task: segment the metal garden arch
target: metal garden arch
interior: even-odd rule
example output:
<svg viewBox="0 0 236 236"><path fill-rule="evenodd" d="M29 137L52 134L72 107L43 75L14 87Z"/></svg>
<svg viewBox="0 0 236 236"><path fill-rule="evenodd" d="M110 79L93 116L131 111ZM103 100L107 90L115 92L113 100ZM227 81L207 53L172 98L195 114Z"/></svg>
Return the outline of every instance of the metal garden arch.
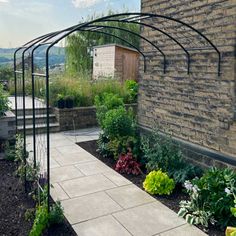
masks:
<svg viewBox="0 0 236 236"><path fill-rule="evenodd" d="M118 30L137 36L156 49L163 58L163 74L167 73L166 68L167 65L165 52L159 47L158 43L150 41L147 37L143 36L119 26L110 26L103 23L112 22L118 22L124 24L136 24L160 33L168 38L181 49L185 53L187 60L187 73L190 74L191 55L185 45L175 36L157 26L152 22L145 22L149 20L162 19L161 23L166 22L176 23L187 28L191 32L208 44L213 51L215 51L218 57L218 61L217 72L220 77L221 53L211 40L198 30L186 23L177 19L163 15L147 13L122 13L107 16L83 23L58 31L54 32L35 38L16 50L14 54L15 99L16 128L18 125L18 111L17 113L18 105L17 106L18 98L18 87L19 81L17 77L19 75L22 82L23 102L23 129L24 147L25 163L26 161L26 118L25 95L25 74L26 70L25 65L25 54L30 50L31 64L31 75L32 99L33 121L33 159L34 167L36 168L37 159L36 144L36 138L35 109L36 111L35 102L35 82L39 76L45 80L45 91L46 113L46 140L45 149L46 147L45 157L47 161L47 195L50 196L50 133L49 118L50 120L49 111L50 107L49 102L49 53L51 48L60 41L73 33L87 31L105 35L116 38L138 51L143 58L144 62L144 72L146 69L146 57L145 52L138 48L127 40L109 32L102 31L108 29ZM34 59L35 51L42 45L46 45L45 60L45 74L39 73L35 73L35 63ZM17 69L17 55L22 50L23 50L20 55L21 61L21 69ZM49 209L49 197L48 199L48 211Z"/></svg>

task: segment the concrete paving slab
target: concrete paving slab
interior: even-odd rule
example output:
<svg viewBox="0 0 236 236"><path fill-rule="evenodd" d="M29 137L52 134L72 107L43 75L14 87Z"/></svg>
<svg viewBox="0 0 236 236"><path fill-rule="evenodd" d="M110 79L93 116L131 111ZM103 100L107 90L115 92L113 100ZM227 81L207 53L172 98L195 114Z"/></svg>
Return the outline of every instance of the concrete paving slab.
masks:
<svg viewBox="0 0 236 236"><path fill-rule="evenodd" d="M77 153L85 152L85 150L78 146L79 145L73 144L71 145L64 146L58 147L55 148L60 152L60 153L64 155L68 155L72 154Z"/></svg>
<svg viewBox="0 0 236 236"><path fill-rule="evenodd" d="M75 179L62 182L60 184L65 191L71 198L84 195L93 193L109 189L116 187L111 181L104 176L100 174L96 175L95 175L83 177Z"/></svg>
<svg viewBox="0 0 236 236"><path fill-rule="evenodd" d="M52 158L50 158L50 167L51 169L60 167L60 166L56 160Z"/></svg>
<svg viewBox="0 0 236 236"><path fill-rule="evenodd" d="M118 186L122 186L130 184L132 184L132 182L131 182L118 173L116 171L112 170L113 171L105 172L102 174L107 177L109 179L115 184Z"/></svg>
<svg viewBox="0 0 236 236"><path fill-rule="evenodd" d="M61 166L73 165L81 163L90 162L97 160L95 157L90 154L86 152L81 152L79 153L75 153L67 155L63 155L61 154L54 158Z"/></svg>
<svg viewBox="0 0 236 236"><path fill-rule="evenodd" d="M186 223L185 221L177 216L177 214L172 211L159 202L157 200L156 202L147 204L137 207L133 208L113 214L113 215L132 235L137 236L149 236L157 234L161 232L169 230L182 225Z"/></svg>
<svg viewBox="0 0 236 236"><path fill-rule="evenodd" d="M207 236L207 234L206 234L202 231L196 227L188 224L185 224L185 225L175 228L166 232L161 233L159 236L190 236L188 235L195 236Z"/></svg>
<svg viewBox="0 0 236 236"><path fill-rule="evenodd" d="M67 180L73 179L84 176L82 172L77 169L76 167L72 166L65 166L63 167L53 168L51 171L51 181L52 183L61 182Z"/></svg>
<svg viewBox="0 0 236 236"><path fill-rule="evenodd" d="M120 224L111 216L105 216L92 220L91 220L74 225L73 224L73 228L78 235L81 236L131 236L131 234Z"/></svg>
<svg viewBox="0 0 236 236"><path fill-rule="evenodd" d="M106 192L109 196L125 209L141 205L146 203L155 202L156 200L148 194L140 189L134 185L130 185L126 186L120 187L114 189L108 190Z"/></svg>
<svg viewBox="0 0 236 236"><path fill-rule="evenodd" d="M59 184L55 183L54 183L50 189L50 193L51 195L55 202L56 201L60 201L64 200L69 199L69 197L64 191Z"/></svg>
<svg viewBox="0 0 236 236"><path fill-rule="evenodd" d="M92 194L81 197L66 200L61 202L64 209L65 215L70 223L74 224L91 219L98 218L96 217L107 215L118 211L122 208L106 194L104 192L100 192L98 193Z"/></svg>
<svg viewBox="0 0 236 236"><path fill-rule="evenodd" d="M92 161L94 162L84 163L83 163L75 165L76 167L77 168L83 173L88 176L91 175L107 172L112 170L111 168L99 161Z"/></svg>

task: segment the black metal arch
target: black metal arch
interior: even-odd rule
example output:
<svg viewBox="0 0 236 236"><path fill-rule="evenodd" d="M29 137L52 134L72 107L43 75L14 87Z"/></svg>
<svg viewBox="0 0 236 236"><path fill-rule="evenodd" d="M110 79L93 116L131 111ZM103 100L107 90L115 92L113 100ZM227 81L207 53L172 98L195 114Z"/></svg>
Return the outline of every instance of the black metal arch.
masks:
<svg viewBox="0 0 236 236"><path fill-rule="evenodd" d="M218 56L218 74L220 77L221 61L221 53L213 43L202 33L190 25L182 21L167 16L148 13L122 13L103 17L87 22L75 25L71 27L58 31L43 35L32 40L25 44L14 52L14 65L15 87L15 99L16 105L15 109L16 113L16 126L17 124L17 74L21 74L23 83L23 97L24 139L24 149L26 148L25 143L25 138L26 134L25 130L26 126L25 119L25 73L25 53L31 48L31 68L32 96L33 116L34 124L33 122L34 152L34 156L35 154L35 106L34 101L35 97L34 90L34 86L35 76L43 77L45 79L46 87L46 106L47 114L46 112L47 125L46 123L47 131L47 169L48 191L48 197L50 193L50 140L49 119L50 121L49 110L49 53L51 48L61 40L78 31L85 31L102 34L117 38L134 48L144 57L144 72L146 68L146 57L143 51L138 48L127 40L120 37L114 34L103 31L101 30L108 28L123 31L135 35L144 40L154 47L158 51L160 52L164 59L164 74L166 71L166 55L156 44L145 37L127 29L116 26L102 25L99 23L110 22L108 21L119 22L126 24L136 24L148 27L161 33L169 38L182 48L187 57L188 69L188 74L190 71L190 55L188 51L181 42L171 35L158 27L141 21L145 19L161 18L165 20L176 22L188 28L204 39L208 43L209 43ZM47 45L45 54L46 62L46 70L44 74L35 73L34 62L34 53L41 45ZM16 58L17 54L22 48L23 50L21 55L22 65L22 70L17 70ZM48 211L49 209L49 201L48 203ZM34 167L36 164L34 161ZM35 162L35 156L34 157Z"/></svg>

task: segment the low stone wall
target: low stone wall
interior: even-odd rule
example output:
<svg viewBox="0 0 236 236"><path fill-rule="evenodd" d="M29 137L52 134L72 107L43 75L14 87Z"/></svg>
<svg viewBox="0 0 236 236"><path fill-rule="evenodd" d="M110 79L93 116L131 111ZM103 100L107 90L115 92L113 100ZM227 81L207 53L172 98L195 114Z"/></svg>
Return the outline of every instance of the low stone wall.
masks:
<svg viewBox="0 0 236 236"><path fill-rule="evenodd" d="M7 111L6 113L5 111L5 116L1 117L0 120L0 138L3 139L8 139L12 138L15 134L16 129L15 126L15 116L13 112L9 111Z"/></svg>
<svg viewBox="0 0 236 236"><path fill-rule="evenodd" d="M96 118L96 108L93 106L89 107L85 107L67 108L62 109L56 108L54 108L54 113L60 126L60 130L62 131L78 129L83 128L98 126L98 124ZM137 109L137 104L129 104L131 105L126 105L127 108L132 107L136 115Z"/></svg>

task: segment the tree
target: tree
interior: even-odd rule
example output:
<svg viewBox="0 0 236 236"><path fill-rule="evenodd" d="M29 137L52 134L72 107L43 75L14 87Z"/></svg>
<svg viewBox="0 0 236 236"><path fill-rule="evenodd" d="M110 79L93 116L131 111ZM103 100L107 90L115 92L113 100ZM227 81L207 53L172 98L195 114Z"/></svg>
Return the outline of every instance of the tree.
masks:
<svg viewBox="0 0 236 236"><path fill-rule="evenodd" d="M66 70L71 74L83 73L91 70L92 64L92 59L89 50L94 46L106 44L114 43L126 46L130 46L125 43L121 40L114 37L99 33L93 32L82 31L74 34L66 38ZM124 39L135 46L139 48L140 41L139 37L121 30L113 29L109 28L105 29L105 27L102 31L112 34ZM100 23L96 23L96 25L111 26L116 27L123 28L136 33L140 34L140 26L136 24L129 23L115 22L104 22ZM88 20L89 21L95 19L95 15ZM114 14L110 10L109 14Z"/></svg>

